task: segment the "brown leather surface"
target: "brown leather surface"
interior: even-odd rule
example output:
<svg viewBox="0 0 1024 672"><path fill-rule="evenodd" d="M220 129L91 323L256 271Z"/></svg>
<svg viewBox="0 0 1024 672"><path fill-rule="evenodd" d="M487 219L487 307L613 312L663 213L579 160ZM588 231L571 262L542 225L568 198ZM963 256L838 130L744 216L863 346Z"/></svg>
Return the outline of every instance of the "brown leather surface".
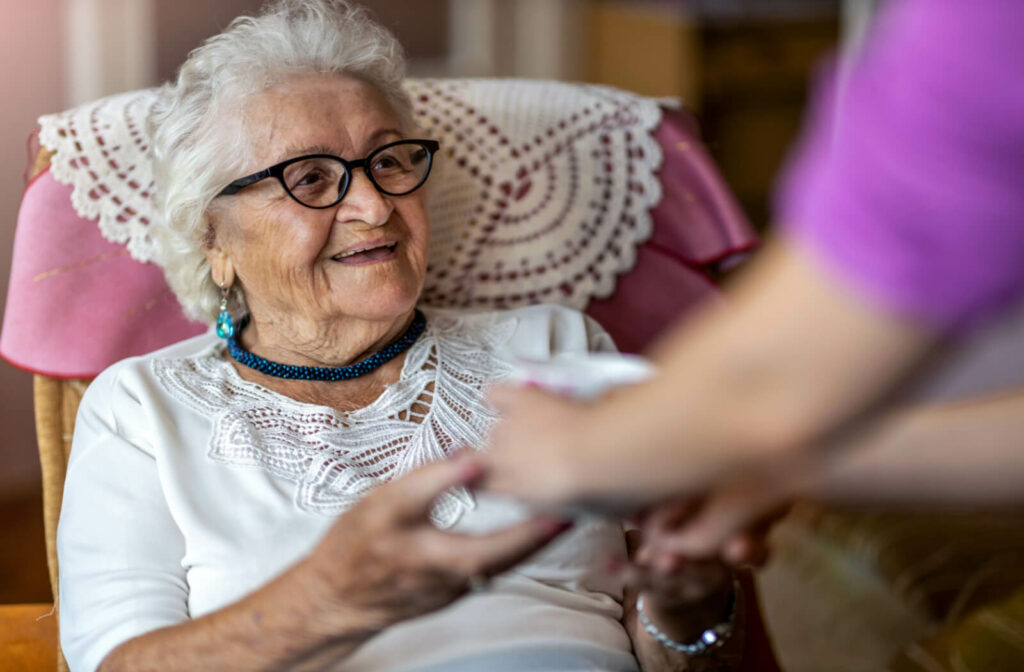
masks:
<svg viewBox="0 0 1024 672"><path fill-rule="evenodd" d="M57 617L49 614L53 605L47 604L28 604L26 605L0 605L0 672L32 672L57 670Z"/></svg>

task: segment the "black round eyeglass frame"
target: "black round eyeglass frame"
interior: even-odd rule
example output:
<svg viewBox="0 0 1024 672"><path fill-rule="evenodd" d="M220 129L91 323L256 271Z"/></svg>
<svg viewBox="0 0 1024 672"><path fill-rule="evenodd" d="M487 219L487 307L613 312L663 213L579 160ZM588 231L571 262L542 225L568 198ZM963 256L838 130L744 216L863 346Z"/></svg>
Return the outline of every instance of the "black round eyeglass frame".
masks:
<svg viewBox="0 0 1024 672"><path fill-rule="evenodd" d="M390 196L404 196L416 191L427 181L431 171L434 155L439 149L440 145L439 141L424 139L406 139L389 143L379 147L362 159L349 160L330 154L311 154L292 158L247 176L234 180L218 193L218 196L232 195L249 186L270 177L276 178L286 193L299 204L312 209L325 209L335 206L343 200L352 181L351 177L353 169L361 168L371 183L378 192ZM339 161L346 168L338 187L338 198L330 204L319 206L310 205L297 198L288 187L284 179L284 171L289 165L312 158L327 158ZM418 144L427 151L427 167L420 181L410 189L400 192L390 192L380 186L372 174L371 161L378 153L393 147L408 144Z"/></svg>

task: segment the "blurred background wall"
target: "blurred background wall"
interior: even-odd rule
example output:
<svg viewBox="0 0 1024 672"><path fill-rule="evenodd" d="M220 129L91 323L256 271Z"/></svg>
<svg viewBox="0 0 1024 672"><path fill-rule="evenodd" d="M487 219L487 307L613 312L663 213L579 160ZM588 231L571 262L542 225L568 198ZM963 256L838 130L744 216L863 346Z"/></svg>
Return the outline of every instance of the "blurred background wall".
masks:
<svg viewBox="0 0 1024 672"><path fill-rule="evenodd" d="M10 254L27 158L26 138L35 126L35 119L42 112L60 109L66 100L65 51L62 27L64 7L60 0L36 0L32 2L0 1L3 11L0 29L0 112L0 180L0 301L5 301L10 265ZM35 454L31 391L31 375L0 362L0 423L3 438L0 442L0 498L18 496L38 488L38 460Z"/></svg>
<svg viewBox="0 0 1024 672"><path fill-rule="evenodd" d="M768 225L770 183L798 127L809 75L821 56L836 45L843 26L850 43L855 41L875 0L489 0L361 0L403 41L413 76L522 76L606 83L650 95L680 97L698 114L706 143L754 224L762 230ZM190 49L221 30L237 15L258 11L261 0L0 0L0 84L4 93L0 114L0 144L5 158L0 168L0 300L5 299L10 255L26 157L25 143L37 116L115 92L153 85L171 78ZM31 375L0 363L0 416L5 438L0 444L0 531L14 529L10 520L36 517L39 487L31 404ZM0 592L0 601L47 599L44 594Z"/></svg>

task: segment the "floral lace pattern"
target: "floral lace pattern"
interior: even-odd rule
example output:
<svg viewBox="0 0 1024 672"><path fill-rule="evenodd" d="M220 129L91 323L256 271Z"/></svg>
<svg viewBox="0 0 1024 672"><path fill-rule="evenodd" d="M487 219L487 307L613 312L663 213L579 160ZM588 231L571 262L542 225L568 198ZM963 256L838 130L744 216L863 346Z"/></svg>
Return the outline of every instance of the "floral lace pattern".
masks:
<svg viewBox="0 0 1024 672"><path fill-rule="evenodd" d="M490 318L485 322L441 314L428 314L427 330L407 353L400 379L369 406L345 413L326 407L301 403L240 378L234 368L221 357L222 345L194 357L152 360L153 371L167 392L214 424L207 456L220 463L245 468L259 468L296 483L295 503L302 510L333 515L346 511L373 488L417 467L442 458L461 445L480 447L497 416L483 400L483 387L510 374L511 365L494 354L496 348L508 339L515 327L515 318ZM450 527L474 504L471 493L461 488L444 493L430 515L437 526Z"/></svg>
<svg viewBox="0 0 1024 672"><path fill-rule="evenodd" d="M481 309L510 308L539 303L553 303L583 309L592 298L605 298L614 291L616 276L633 268L636 247L650 237L653 225L649 211L661 199L661 187L655 172L662 163L662 150L651 134L661 120L659 101L607 87L546 81L503 79L427 79L406 81L415 117L425 135L439 140L443 151L430 183L432 239L423 303L430 306ZM120 94L40 118L40 142L55 153L51 160L52 174L59 182L73 186L72 207L84 218L97 218L101 234L110 241L125 244L132 258L145 263L159 258L151 226L157 217L152 204L154 184L146 122L159 91L152 89Z"/></svg>

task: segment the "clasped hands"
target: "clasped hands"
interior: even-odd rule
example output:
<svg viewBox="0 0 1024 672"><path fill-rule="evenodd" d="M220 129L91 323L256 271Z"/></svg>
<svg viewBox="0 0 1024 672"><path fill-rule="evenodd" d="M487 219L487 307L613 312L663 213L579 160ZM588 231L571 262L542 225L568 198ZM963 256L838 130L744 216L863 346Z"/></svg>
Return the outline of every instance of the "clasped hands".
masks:
<svg viewBox="0 0 1024 672"><path fill-rule="evenodd" d="M481 487L557 511L580 506L623 515L634 522L640 535L626 576L637 586L665 585L668 580L684 584L680 596L685 601L699 599L694 591L716 589L715 573L702 570L719 563L725 566L763 563L767 556L766 536L772 525L787 511L790 498L788 483L739 476L716 482L689 481L681 492L667 488L658 493L646 487L658 469L656 452L629 441L629 427L616 428L620 435L609 436L606 422L597 434L591 425L596 409L535 388L498 387L491 390L490 399L504 419L492 432L488 453L483 457L488 470ZM672 459L677 462L686 446L675 446ZM694 463L706 464L708 457L695 455Z"/></svg>
<svg viewBox="0 0 1024 672"><path fill-rule="evenodd" d="M492 398L507 419L492 432L490 451L480 455L465 454L423 468L371 493L334 525L308 559L309 575L315 577L317 612L349 629L377 631L397 622L439 609L471 589L474 583L507 570L547 544L570 526L559 515L561 505L588 505L593 482L610 493L602 502L615 502L636 524L629 561L608 570L621 573L629 589L644 591L646 605L653 613L688 612L702 615L702 624L719 617L733 583L729 565L760 562L765 556L764 536L782 504L777 492L763 488L735 487L652 501L631 488L628 472L605 465L601 451L593 451L585 430L586 416L583 407L537 390L496 390ZM477 536L436 529L428 520L435 499L448 489L462 486L512 495L550 510L502 531ZM353 613L359 613L359 623L347 623ZM630 455L630 446L624 445L620 452Z"/></svg>

